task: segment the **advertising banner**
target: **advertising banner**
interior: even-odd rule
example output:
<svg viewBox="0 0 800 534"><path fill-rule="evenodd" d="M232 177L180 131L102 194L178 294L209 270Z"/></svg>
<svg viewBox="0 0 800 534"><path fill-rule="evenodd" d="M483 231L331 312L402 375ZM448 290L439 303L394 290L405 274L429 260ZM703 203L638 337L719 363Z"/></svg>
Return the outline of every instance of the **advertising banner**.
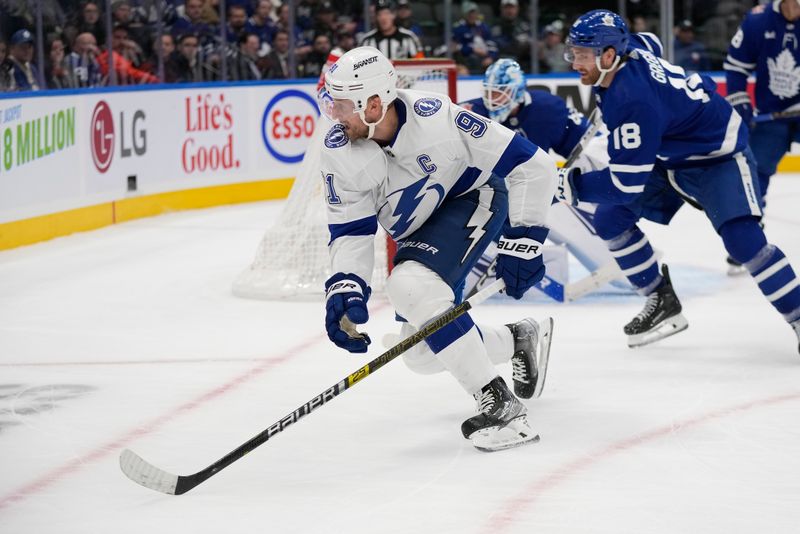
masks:
<svg viewBox="0 0 800 534"><path fill-rule="evenodd" d="M287 179L293 178L312 136L319 115L313 81L294 81L287 83L230 84L118 88L101 91L40 93L28 98L0 97L0 224L82 207L160 194L236 184L258 184L281 183L284 195ZM528 86L556 93L581 112L589 113L594 105L589 87L582 86L574 75L528 77ZM459 99L463 101L481 96L481 77L469 77L458 80ZM200 205L210 205L208 198Z"/></svg>

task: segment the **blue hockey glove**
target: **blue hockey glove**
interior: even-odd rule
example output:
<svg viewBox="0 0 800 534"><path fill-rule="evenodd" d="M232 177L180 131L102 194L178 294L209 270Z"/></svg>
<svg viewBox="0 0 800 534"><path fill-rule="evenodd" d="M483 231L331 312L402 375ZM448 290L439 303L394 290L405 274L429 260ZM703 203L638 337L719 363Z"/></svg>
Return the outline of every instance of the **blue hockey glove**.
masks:
<svg viewBox="0 0 800 534"><path fill-rule="evenodd" d="M555 196L558 200L565 202L573 206L576 206L578 202L574 187L574 179L581 174L580 168L574 167L569 168L560 168L558 171L558 181Z"/></svg>
<svg viewBox="0 0 800 534"><path fill-rule="evenodd" d="M368 311L366 303L372 291L361 278L354 274L337 273L325 282L326 294L326 329L329 339L339 347L347 350L352 353L365 353L371 341L367 333L356 333L354 328L349 328L342 322L347 319L354 324L365 324L369 318Z"/></svg>
<svg viewBox="0 0 800 534"><path fill-rule="evenodd" d="M742 118L743 122L749 127L751 126L753 115L753 109L749 95L743 91L730 94L725 98L734 108Z"/></svg>
<svg viewBox="0 0 800 534"><path fill-rule="evenodd" d="M498 243L498 251L496 273L497 279L503 279L506 285L506 293L515 299L520 299L524 293L542 279L545 273L545 268L542 253L542 247L549 231L546 227L506 227Z"/></svg>

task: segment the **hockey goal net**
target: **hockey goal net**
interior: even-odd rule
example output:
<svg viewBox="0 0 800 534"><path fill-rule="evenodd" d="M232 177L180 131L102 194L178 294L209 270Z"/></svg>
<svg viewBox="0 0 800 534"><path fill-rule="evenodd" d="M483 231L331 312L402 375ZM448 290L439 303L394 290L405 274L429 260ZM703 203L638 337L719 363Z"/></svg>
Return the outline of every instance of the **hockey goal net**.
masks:
<svg viewBox="0 0 800 534"><path fill-rule="evenodd" d="M323 295L325 281L332 275L327 247L329 239L322 180L319 169L320 149L323 137L331 124L321 116L303 160L299 166L295 181L281 213L266 232L259 245L253 263L236 278L233 284L233 293L239 297L262 299L293 299L316 298ZM395 60L399 88L409 88L446 94L455 102L457 98L456 89L456 67L454 61L443 59ZM375 265L371 285L374 290L380 290L387 276L390 256L390 239L380 229L376 239Z"/></svg>

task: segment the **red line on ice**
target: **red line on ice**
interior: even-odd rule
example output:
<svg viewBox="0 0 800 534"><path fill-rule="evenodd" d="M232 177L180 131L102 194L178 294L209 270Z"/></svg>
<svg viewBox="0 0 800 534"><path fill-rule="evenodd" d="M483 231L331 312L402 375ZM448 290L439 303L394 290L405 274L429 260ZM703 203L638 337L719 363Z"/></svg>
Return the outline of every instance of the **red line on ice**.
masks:
<svg viewBox="0 0 800 534"><path fill-rule="evenodd" d="M182 415L192 411L255 378L268 369L287 362L324 338L318 337L306 341L289 349L279 356L270 359L247 371L228 382L203 394L196 398L179 406L167 413L118 437L109 443L104 444L76 459L72 460L27 484L0 498L0 510L13 504L24 500L44 490L66 476L73 474L89 464L102 459L111 454L117 453L128 444L134 440L152 433L161 426Z"/></svg>
<svg viewBox="0 0 800 534"><path fill-rule="evenodd" d="M685 429L702 425L720 419L745 412L778 404L800 400L800 393L792 393L761 399L729 407L722 408L681 421L677 421L661 427L623 439L554 468L542 478L538 478L525 486L518 496L510 499L501 510L493 514L482 527L481 532L488 534L501 534L514 526L517 516L524 511L528 511L550 492L573 477L616 454L622 453L641 445L663 438Z"/></svg>

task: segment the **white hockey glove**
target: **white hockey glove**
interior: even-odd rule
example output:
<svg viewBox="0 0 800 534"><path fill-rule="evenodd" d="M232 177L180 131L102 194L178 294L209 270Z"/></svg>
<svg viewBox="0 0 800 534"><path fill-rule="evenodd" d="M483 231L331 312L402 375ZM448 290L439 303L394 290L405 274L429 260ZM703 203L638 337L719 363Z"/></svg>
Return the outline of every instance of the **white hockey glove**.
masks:
<svg viewBox="0 0 800 534"><path fill-rule="evenodd" d="M580 168L572 167L570 168L560 168L558 171L558 183L555 195L557 199L571 205L576 206L578 202L577 196L574 190L574 177L581 174Z"/></svg>

